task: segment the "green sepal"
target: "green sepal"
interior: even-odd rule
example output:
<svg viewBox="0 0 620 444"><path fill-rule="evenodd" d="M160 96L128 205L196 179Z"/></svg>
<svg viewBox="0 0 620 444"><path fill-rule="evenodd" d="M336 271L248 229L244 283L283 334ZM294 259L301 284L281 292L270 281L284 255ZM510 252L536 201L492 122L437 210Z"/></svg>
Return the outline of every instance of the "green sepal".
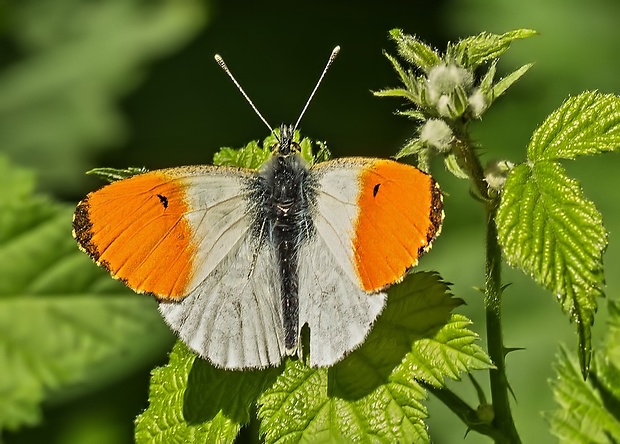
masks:
<svg viewBox="0 0 620 444"><path fill-rule="evenodd" d="M130 178L130 177L148 172L148 170L144 167L129 167L124 169L106 168L97 168L89 170L86 174L96 176L111 183L115 181Z"/></svg>
<svg viewBox="0 0 620 444"><path fill-rule="evenodd" d="M473 70L484 63L498 58L508 49L514 40L527 38L538 34L536 31L528 29L518 29L500 35L485 32L480 34L463 39L454 44L449 44L446 54L447 59L451 60L459 66Z"/></svg>
<svg viewBox="0 0 620 444"><path fill-rule="evenodd" d="M425 72L427 72L434 66L435 66L441 62L439 54L429 46L424 43L420 40L413 36L406 34L401 29L392 29L389 34L392 39L396 42L398 52L401 57L420 69Z"/></svg>

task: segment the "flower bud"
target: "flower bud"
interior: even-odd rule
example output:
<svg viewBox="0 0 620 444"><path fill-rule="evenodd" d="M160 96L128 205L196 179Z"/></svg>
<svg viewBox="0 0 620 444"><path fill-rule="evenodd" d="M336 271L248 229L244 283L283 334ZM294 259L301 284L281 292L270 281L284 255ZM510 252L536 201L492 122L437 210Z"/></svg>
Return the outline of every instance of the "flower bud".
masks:
<svg viewBox="0 0 620 444"><path fill-rule="evenodd" d="M468 98L468 103L471 113L474 118L479 118L486 110L488 105L486 97L479 89L475 89L472 93Z"/></svg>
<svg viewBox="0 0 620 444"><path fill-rule="evenodd" d="M451 143L453 139L453 133L450 127L441 119L428 119L420 130L419 140L425 144L437 150L438 152L445 153L449 152L451 148Z"/></svg>
<svg viewBox="0 0 620 444"><path fill-rule="evenodd" d="M473 75L465 69L452 64L441 64L434 67L429 71L426 84L427 92L427 96L431 104L436 104L442 95L450 95L459 85L467 91L473 84Z"/></svg>
<svg viewBox="0 0 620 444"><path fill-rule="evenodd" d="M487 166L485 170L485 179L489 187L497 191L501 191L502 190L508 175L514 167L514 163L509 161L503 160L497 161L490 161Z"/></svg>

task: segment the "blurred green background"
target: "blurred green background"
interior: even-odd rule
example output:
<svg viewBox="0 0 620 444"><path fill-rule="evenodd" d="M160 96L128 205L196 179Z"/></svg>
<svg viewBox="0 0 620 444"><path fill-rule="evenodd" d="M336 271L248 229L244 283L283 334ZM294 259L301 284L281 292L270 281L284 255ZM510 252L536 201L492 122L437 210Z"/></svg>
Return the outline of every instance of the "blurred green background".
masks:
<svg viewBox="0 0 620 444"><path fill-rule="evenodd" d="M370 1L346 2L224 1L56 0L0 1L0 154L6 154L15 164L36 170L39 190L71 205L101 183L83 173L96 166L144 166L150 169L211 162L213 154L221 146L237 147L266 136L268 132L212 58L219 53L272 126L295 121L332 48L338 44L343 48L300 125L304 135L327 142L334 156L358 155L391 156L414 131L408 120L392 115L402 102L372 97L370 91L398 84L382 50L394 52L387 31L396 26L442 49L447 41L484 31L500 33L517 28L536 28L542 35L513 45L500 64L500 72L509 72L526 63L535 62L534 68L472 128L485 160L504 158L517 162L524 160L524 149L534 128L569 95L592 89L619 94L620 42L620 4L615 0L578 1L441 0L432 2ZM504 317L506 345L527 349L508 357L508 376L518 401L513 404L517 425L524 442L553 442L540 412L555 408L547 381L553 377L552 365L559 342L574 350L577 337L552 295L540 289L519 272L505 268L505 281L514 283L506 292ZM149 371L166 361L167 341L130 374L114 377L114 383L82 396L45 404L43 424L2 435L6 443L132 443L134 417L147 406ZM448 176L438 161L434 171L445 193L446 217L443 234L420 267L437 270L453 284L454 293L468 302L462 311L474 321L473 329L484 339L482 297L474 288L483 284L482 208L468 196L468 184ZM585 192L603 214L611 243L605 257L609 297L615 297L620 287L620 254L618 194L620 158L610 155L568 163L567 170L582 182ZM459 442L467 430L436 399L429 399L430 433L436 443ZM602 301L594 330L595 342L604 334L606 309ZM468 383L452 385L474 403L473 389ZM488 442L472 433L467 442Z"/></svg>

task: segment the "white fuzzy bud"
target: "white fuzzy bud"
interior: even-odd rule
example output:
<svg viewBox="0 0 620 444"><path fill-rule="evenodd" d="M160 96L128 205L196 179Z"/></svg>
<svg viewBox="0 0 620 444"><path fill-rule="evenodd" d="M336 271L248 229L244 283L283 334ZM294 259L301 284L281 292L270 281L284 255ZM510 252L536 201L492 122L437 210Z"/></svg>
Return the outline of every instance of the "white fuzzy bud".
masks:
<svg viewBox="0 0 620 444"><path fill-rule="evenodd" d="M503 188L508 175L514 167L514 163L509 161L503 160L493 161L489 162L485 170L485 179L489 187L490 188L499 191L501 191Z"/></svg>
<svg viewBox="0 0 620 444"><path fill-rule="evenodd" d="M468 98L468 104L472 114L475 118L479 118L484 112L487 108L487 103L486 96L479 89L475 89L472 94Z"/></svg>
<svg viewBox="0 0 620 444"><path fill-rule="evenodd" d="M473 77L471 73L465 69L452 64L441 64L434 67L429 71L426 84L427 92L427 96L431 104L436 104L439 100L441 96L450 95L459 85L467 91L473 84Z"/></svg>
<svg viewBox="0 0 620 444"><path fill-rule="evenodd" d="M430 119L425 122L420 131L419 140L427 145L432 147L439 152L444 153L450 151L453 138L453 134L451 129L442 119Z"/></svg>

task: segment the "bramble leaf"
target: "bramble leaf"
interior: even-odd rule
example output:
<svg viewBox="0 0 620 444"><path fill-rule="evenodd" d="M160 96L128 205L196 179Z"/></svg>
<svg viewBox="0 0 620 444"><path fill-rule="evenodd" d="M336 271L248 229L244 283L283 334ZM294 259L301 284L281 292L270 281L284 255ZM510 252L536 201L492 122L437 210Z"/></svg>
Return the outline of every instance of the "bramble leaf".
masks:
<svg viewBox="0 0 620 444"><path fill-rule="evenodd" d="M532 165L522 164L512 170L506 182L500 207L497 214L498 236L508 263L522 269L557 297L563 308L576 323L579 335L580 358L585 373L589 365L591 345L591 329L597 305L596 298L603 295L602 286L604 281L602 259L602 253L607 243L607 236L600 216L593 203L585 198L578 183L568 177L559 162L541 161Z"/></svg>
<svg viewBox="0 0 620 444"><path fill-rule="evenodd" d="M314 442L345 442L370 439L382 442L428 442L428 434L423 420L427 415L423 402L427 395L418 380L443 388L445 378L458 379L463 372L491 368L492 364L481 348L473 343L478 337L466 328L470 321L462 316L451 314L452 310L463 302L448 293L448 286L434 273L422 272L409 276L404 283L390 290L389 303L362 347L331 368L314 369L295 359L287 359L283 367L257 371L224 371L198 358L179 342L171 353L170 364L153 372L149 408L137 419L136 442L168 442L172 440L187 442L209 442L216 435L221 442L232 442L241 426L249 422L252 404L257 403L261 435L267 443L284 441L298 442L304 439Z"/></svg>
<svg viewBox="0 0 620 444"><path fill-rule="evenodd" d="M423 421L427 415L423 402L427 394L417 381L425 381L437 386L443 386L445 376L458 380L460 372L493 367L490 360L474 342L477 336L465 328L470 322L462 316L450 314L451 310L463 302L449 295L447 285L434 273L417 273L407 278L404 283L390 290L388 304L363 346L340 363L329 369L312 369L290 360L274 385L259 398L259 417L261 421L261 433L268 444L286 439L296 442L306 439L324 442L342 442L376 440L380 442L427 442L429 438Z"/></svg>
<svg viewBox="0 0 620 444"><path fill-rule="evenodd" d="M568 177L558 160L575 158L580 155L602 153L620 148L620 100L618 96L589 92L569 99L545 120L535 132L528 147L528 161L511 171L506 182L497 216L499 240L509 263L522 269L537 281L556 295L563 308L576 323L579 336L579 357L583 375L587 375L591 353L591 329L597 305L596 298L604 295L602 288L604 283L602 255L607 245L607 234L602 223L602 218L592 202L585 198L578 182Z"/></svg>
<svg viewBox="0 0 620 444"><path fill-rule="evenodd" d="M252 141L242 148L222 148L215 153L213 163L218 166L229 166L253 169L258 169L272 154L272 152L279 142L279 129L275 129L273 134L265 138L261 146L256 141ZM314 163L315 159L313 152L313 145L309 138L301 138L299 131L296 131L293 138L294 142L299 144L301 156L310 164ZM329 153L326 147L318 142L319 148L317 155L329 157Z"/></svg>
<svg viewBox="0 0 620 444"><path fill-rule="evenodd" d="M527 156L529 160L534 162L546 160L573 159L578 156L614 151L620 149L620 97L612 94L603 95L597 92L585 92L578 96L569 98L541 124L534 133L527 149Z"/></svg>
<svg viewBox="0 0 620 444"><path fill-rule="evenodd" d="M620 421L607 409L601 393L596 389L592 380L584 381L577 363L567 352L564 348L561 347L555 367L557 379L551 381L554 397L560 409L545 415L551 426L551 432L558 437L560 443L616 443L620 438Z"/></svg>
<svg viewBox="0 0 620 444"><path fill-rule="evenodd" d="M262 148L255 140L244 147L239 149L229 148L222 148L214 154L213 164L219 166L234 166L243 168L256 169L271 156L271 151L268 147Z"/></svg>
<svg viewBox="0 0 620 444"><path fill-rule="evenodd" d="M594 357L593 370L588 381L584 381L573 357L564 348L560 349L555 367L557 378L551 381L555 400L559 408L545 415L550 424L552 433L558 437L561 443L581 442L586 443L614 443L620 441L620 341L620 302L611 300L609 304L609 328L602 348L597 351Z"/></svg>
<svg viewBox="0 0 620 444"><path fill-rule="evenodd" d="M265 385L270 385L280 370L276 368L260 371L227 371L213 367L210 363L199 358L183 344L179 340L171 353L169 362L166 366L153 370L149 397L150 407L136 419L136 431L135 438L137 443L202 442L234 442L240 427L250 422L250 408Z"/></svg>

